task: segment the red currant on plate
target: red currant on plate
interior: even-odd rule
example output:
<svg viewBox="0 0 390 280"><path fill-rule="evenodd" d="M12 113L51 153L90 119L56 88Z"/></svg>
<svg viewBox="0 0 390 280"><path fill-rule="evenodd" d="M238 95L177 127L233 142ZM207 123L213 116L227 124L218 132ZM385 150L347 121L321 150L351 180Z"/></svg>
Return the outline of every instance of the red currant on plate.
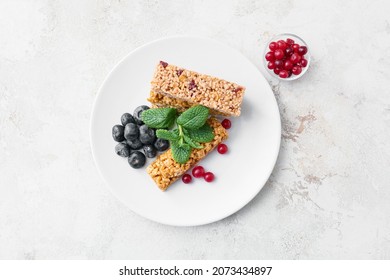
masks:
<svg viewBox="0 0 390 280"><path fill-rule="evenodd" d="M206 182L211 182L213 181L215 177L213 173L212 172L208 172L204 174L204 178Z"/></svg>
<svg viewBox="0 0 390 280"><path fill-rule="evenodd" d="M192 179L191 175L187 174L184 174L182 177L182 179L183 183L188 184L192 181Z"/></svg>
<svg viewBox="0 0 390 280"><path fill-rule="evenodd" d="M204 176L205 172L204 168L201 166L196 166L192 171L192 175L196 178L200 178Z"/></svg>
<svg viewBox="0 0 390 280"><path fill-rule="evenodd" d="M231 121L228 119L224 119L221 123L222 126L226 129L230 129L231 127Z"/></svg>
<svg viewBox="0 0 390 280"><path fill-rule="evenodd" d="M228 150L228 146L225 144L222 143L218 145L217 150L220 154L225 154Z"/></svg>

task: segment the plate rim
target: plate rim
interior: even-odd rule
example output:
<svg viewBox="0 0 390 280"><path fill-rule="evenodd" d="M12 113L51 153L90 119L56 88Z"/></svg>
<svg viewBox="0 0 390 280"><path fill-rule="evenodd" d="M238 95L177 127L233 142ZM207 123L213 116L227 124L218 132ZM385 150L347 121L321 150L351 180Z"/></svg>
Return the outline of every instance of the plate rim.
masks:
<svg viewBox="0 0 390 280"><path fill-rule="evenodd" d="M278 114L277 115L278 119L276 124L279 132L279 136L277 142L276 154L272 163L270 170L268 170L265 179L258 183L260 186L257 191L250 195L248 199L238 207L237 207L225 214L212 219L206 222L186 223L169 223L155 218L143 213L142 214L130 207L120 196L116 194L103 173L101 167L96 158L94 151L94 143L92 137L93 131L94 117L96 113L96 106L102 94L102 90L108 80L116 69L129 57L133 55L145 47L163 41L174 39L206 40L224 47L240 55L245 60L258 72L260 77L267 83L273 93L273 91L267 80L261 71L240 51L229 45L208 37L202 36L180 35L176 35L172 36L168 36L159 38L148 42L137 47L128 53L113 66L99 86L93 103L90 115L89 128L90 147L93 160L100 176L103 180L107 189L111 192L116 199L122 203L125 207L143 218L160 224L181 227L187 227L207 225L223 220L238 212L250 203L262 190L272 174L273 171L280 153L281 137L281 120L279 106L276 97L272 94Z"/></svg>

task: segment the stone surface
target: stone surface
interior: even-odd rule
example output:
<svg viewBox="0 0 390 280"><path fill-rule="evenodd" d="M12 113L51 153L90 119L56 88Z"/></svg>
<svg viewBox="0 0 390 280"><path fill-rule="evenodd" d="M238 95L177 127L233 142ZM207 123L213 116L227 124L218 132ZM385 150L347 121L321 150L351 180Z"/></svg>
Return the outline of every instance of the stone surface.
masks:
<svg viewBox="0 0 390 280"><path fill-rule="evenodd" d="M233 259L237 258L304 259L390 259L390 89L390 26L388 1L238 1L5 1L0 3L0 259L174 259ZM266 75L262 62L262 49L265 42L274 35L286 32L298 34L308 42L313 56L311 68L303 78L295 82L281 83L267 76L279 103L283 123L282 142L279 159L272 175L260 194L244 209L225 220L202 227L178 228L156 224L134 214L112 196L95 168L89 145L89 118L96 92L105 76L121 58L136 47L160 37L182 34L212 37L240 50Z"/></svg>

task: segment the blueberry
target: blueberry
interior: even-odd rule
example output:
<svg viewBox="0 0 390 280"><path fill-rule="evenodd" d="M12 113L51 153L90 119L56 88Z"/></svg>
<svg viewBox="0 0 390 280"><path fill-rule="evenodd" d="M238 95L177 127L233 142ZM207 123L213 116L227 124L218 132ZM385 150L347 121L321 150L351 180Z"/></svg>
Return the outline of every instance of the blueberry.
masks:
<svg viewBox="0 0 390 280"><path fill-rule="evenodd" d="M135 123L135 121L132 115L128 113L124 113L121 117L121 122L123 126L125 126L129 123Z"/></svg>
<svg viewBox="0 0 390 280"><path fill-rule="evenodd" d="M138 107L134 110L133 117L134 118L136 123L140 125L143 125L144 123L141 118L141 115L143 111L150 109L148 106L144 105Z"/></svg>
<svg viewBox="0 0 390 280"><path fill-rule="evenodd" d="M164 139L157 139L155 143L154 142L154 146L157 150L158 151L162 152L163 151L167 150L168 149L170 145L169 146L169 141Z"/></svg>
<svg viewBox="0 0 390 280"><path fill-rule="evenodd" d="M146 156L146 157L150 158L154 158L156 156L157 152L156 148L152 145L144 145L143 149Z"/></svg>
<svg viewBox="0 0 390 280"><path fill-rule="evenodd" d="M143 145L141 141L137 138L132 140L127 140L127 143L130 147L131 148L134 150L138 150L138 149L142 148Z"/></svg>
<svg viewBox="0 0 390 280"><path fill-rule="evenodd" d="M141 152L139 151L135 151L131 153L128 159L128 162L130 166L136 169L143 167L145 165L146 159L145 155Z"/></svg>
<svg viewBox="0 0 390 280"><path fill-rule="evenodd" d="M120 142L124 141L124 127L121 125L115 125L112 129L112 136L115 141Z"/></svg>
<svg viewBox="0 0 390 280"><path fill-rule="evenodd" d="M145 125L140 126L139 129L139 140L144 144L153 144L156 138L155 134L155 130L151 128L144 124Z"/></svg>
<svg viewBox="0 0 390 280"><path fill-rule="evenodd" d="M138 138L139 134L139 129L137 125L133 123L129 123L125 126L124 133L124 138L127 140L133 140Z"/></svg>
<svg viewBox="0 0 390 280"><path fill-rule="evenodd" d="M131 153L130 147L125 143L120 143L115 146L115 150L116 154L122 157L129 157L130 155L130 151Z"/></svg>

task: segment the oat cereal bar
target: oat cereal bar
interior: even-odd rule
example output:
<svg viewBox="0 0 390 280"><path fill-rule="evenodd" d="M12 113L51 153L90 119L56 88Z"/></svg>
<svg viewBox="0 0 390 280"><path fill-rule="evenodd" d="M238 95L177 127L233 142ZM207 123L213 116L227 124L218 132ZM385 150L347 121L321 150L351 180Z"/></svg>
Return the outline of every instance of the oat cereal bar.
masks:
<svg viewBox="0 0 390 280"><path fill-rule="evenodd" d="M152 88L152 92L166 96L193 104L200 104L228 116L239 116L244 93L245 91L245 87L218 78L188 70L161 61L157 66L151 83Z"/></svg>
<svg viewBox="0 0 390 280"><path fill-rule="evenodd" d="M186 172L201 160L219 144L223 141L227 139L228 135L226 130L222 126L218 120L214 118L210 118L208 121L209 125L214 129L215 138L210 142L206 143L202 143L203 147L202 149L193 149L191 153L190 158L185 164L180 164L176 162L173 158L171 152L171 148L164 153L158 156L156 160L147 167L147 172L155 182L160 189L164 191L174 182L178 179Z"/></svg>
<svg viewBox="0 0 390 280"><path fill-rule="evenodd" d="M163 108L168 107L175 108L180 112L182 112L197 104L173 98L170 97L165 95L156 93L154 92L150 92L150 96L147 100L152 104L152 108ZM219 115L226 116L228 115L211 109L210 108L209 113L212 115Z"/></svg>
<svg viewBox="0 0 390 280"><path fill-rule="evenodd" d="M148 99L147 100L153 105L151 106L157 108L161 108L168 107L175 108L180 112L182 112L191 107L196 104L194 104L184 101L172 98L162 94L156 93L155 92L151 91Z"/></svg>

